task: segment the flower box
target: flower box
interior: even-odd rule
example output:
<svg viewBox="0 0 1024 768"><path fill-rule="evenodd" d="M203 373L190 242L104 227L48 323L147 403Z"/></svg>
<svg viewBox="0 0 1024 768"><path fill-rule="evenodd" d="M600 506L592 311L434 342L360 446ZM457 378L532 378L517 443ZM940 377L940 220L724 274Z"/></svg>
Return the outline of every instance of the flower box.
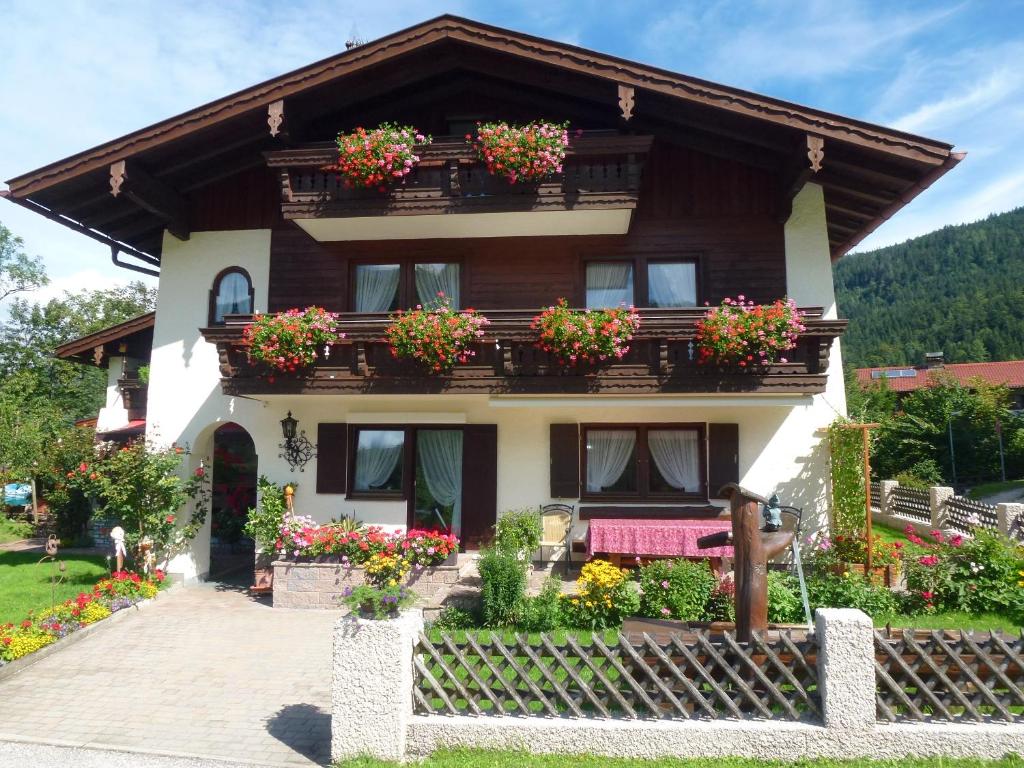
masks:
<svg viewBox="0 0 1024 768"><path fill-rule="evenodd" d="M363 585L366 581L364 568L343 563L338 556L322 556L313 558L278 560L273 563L273 607L321 609L337 609L341 607L346 587L353 588ZM421 598L431 598L443 587L453 585L458 581L459 570L452 556L444 564L411 569L405 585Z"/></svg>

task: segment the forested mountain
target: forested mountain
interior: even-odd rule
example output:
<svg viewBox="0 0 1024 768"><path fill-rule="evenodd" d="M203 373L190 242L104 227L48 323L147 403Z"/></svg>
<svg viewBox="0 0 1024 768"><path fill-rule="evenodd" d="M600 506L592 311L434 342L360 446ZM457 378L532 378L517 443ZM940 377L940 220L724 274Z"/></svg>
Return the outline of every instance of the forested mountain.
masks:
<svg viewBox="0 0 1024 768"><path fill-rule="evenodd" d="M900 244L844 257L834 269L839 314L851 321L843 339L843 362L857 367L921 363L925 351L944 351L947 362L970 362L1024 358L1024 207L974 223L948 227Z"/></svg>

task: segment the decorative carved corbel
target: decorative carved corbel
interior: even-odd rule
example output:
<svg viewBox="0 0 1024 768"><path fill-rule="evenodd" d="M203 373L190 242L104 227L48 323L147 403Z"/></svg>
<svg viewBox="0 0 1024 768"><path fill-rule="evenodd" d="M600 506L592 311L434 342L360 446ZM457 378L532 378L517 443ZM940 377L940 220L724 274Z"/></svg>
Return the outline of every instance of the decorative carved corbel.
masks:
<svg viewBox="0 0 1024 768"><path fill-rule="evenodd" d="M280 128L284 119L284 100L278 100L268 105L268 116L267 121L270 131L271 136L276 137L280 132Z"/></svg>
<svg viewBox="0 0 1024 768"><path fill-rule="evenodd" d="M633 87L628 85L618 84L618 104L621 111L622 118L627 121L631 120L633 110L635 105L635 92Z"/></svg>
<svg viewBox="0 0 1024 768"><path fill-rule="evenodd" d="M118 197L125 179L125 172L126 166L124 160L112 164L110 168L110 179L109 181L112 197Z"/></svg>
<svg viewBox="0 0 1024 768"><path fill-rule="evenodd" d="M103 345L99 345L94 348L93 353L93 361L96 366L101 366L104 356L104 349Z"/></svg>
<svg viewBox="0 0 1024 768"><path fill-rule="evenodd" d="M807 155L812 171L816 173L821 170L824 156L824 138L808 134L806 138L807 146Z"/></svg>
<svg viewBox="0 0 1024 768"><path fill-rule="evenodd" d="M188 221L188 207L183 197L172 187L164 181L154 177L136 161L129 159L122 159L111 164L109 170L109 182L112 196L117 197L123 192L126 197L141 208L153 214L163 221L168 231L180 240L188 240L190 233Z"/></svg>

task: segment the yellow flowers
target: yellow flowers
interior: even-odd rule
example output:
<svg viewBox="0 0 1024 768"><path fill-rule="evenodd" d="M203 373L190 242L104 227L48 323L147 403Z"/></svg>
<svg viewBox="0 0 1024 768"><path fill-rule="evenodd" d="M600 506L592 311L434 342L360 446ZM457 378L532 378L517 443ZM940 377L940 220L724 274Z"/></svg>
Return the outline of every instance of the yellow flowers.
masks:
<svg viewBox="0 0 1024 768"><path fill-rule="evenodd" d="M581 593L587 592L594 587L611 590L623 582L628 574L627 570L618 568L606 561L600 560L593 560L584 565L577 583Z"/></svg>
<svg viewBox="0 0 1024 768"><path fill-rule="evenodd" d="M110 609L98 601L91 601L82 608L79 617L79 621L84 624L90 624L103 619L111 615Z"/></svg>
<svg viewBox="0 0 1024 768"><path fill-rule="evenodd" d="M364 566L368 582L380 587L387 586L395 587L402 582L411 567L410 563L405 559L395 554L377 553L370 557Z"/></svg>

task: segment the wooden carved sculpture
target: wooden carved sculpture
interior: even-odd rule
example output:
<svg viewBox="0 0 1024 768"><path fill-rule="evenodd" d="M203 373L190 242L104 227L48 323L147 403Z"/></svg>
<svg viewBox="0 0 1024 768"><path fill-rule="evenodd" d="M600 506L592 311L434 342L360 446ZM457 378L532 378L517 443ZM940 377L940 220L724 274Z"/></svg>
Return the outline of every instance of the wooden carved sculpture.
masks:
<svg viewBox="0 0 1024 768"><path fill-rule="evenodd" d="M734 561L736 636L739 641L750 641L752 631L764 631L767 627L767 563L791 545L794 535L792 531L765 532L759 528L761 521L760 507L768 501L732 482L722 488L719 495L730 499L732 531L704 537L698 540L698 547L707 548L731 544L734 548Z"/></svg>

